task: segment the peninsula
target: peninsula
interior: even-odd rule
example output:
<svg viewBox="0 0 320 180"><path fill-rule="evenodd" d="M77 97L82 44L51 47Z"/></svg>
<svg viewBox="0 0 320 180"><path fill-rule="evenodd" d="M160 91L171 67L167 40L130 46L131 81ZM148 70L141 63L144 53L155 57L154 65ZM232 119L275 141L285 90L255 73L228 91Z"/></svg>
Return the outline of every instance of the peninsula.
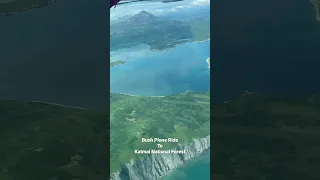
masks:
<svg viewBox="0 0 320 180"><path fill-rule="evenodd" d="M209 69L210 67L210 58L207 58L206 61L208 65Z"/></svg>
<svg viewBox="0 0 320 180"><path fill-rule="evenodd" d="M14 14L28 9L35 8L40 8L56 2L56 0L0 0L0 16L6 16Z"/></svg>
<svg viewBox="0 0 320 180"><path fill-rule="evenodd" d="M110 62L110 68L118 65L124 64L127 62L123 61L119 60L119 61Z"/></svg>

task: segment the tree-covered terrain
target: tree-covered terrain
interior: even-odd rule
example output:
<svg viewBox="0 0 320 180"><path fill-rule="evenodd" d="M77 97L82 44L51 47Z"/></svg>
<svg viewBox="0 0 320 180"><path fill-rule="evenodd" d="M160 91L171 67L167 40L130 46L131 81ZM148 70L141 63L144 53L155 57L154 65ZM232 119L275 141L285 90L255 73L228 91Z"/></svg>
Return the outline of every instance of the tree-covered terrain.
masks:
<svg viewBox="0 0 320 180"><path fill-rule="evenodd" d="M192 33L193 33L193 37L192 41L198 41L196 42L204 41L208 40L210 37L210 18L195 18L185 22L190 25Z"/></svg>
<svg viewBox="0 0 320 180"><path fill-rule="evenodd" d="M108 176L105 169L109 167L108 156L108 128L109 118L107 113L98 112L94 110L89 110L66 107L56 105L34 102L6 101L0 101L0 180L69 180L73 179L86 180L105 180Z"/></svg>
<svg viewBox="0 0 320 180"><path fill-rule="evenodd" d="M111 94L110 123L110 151L111 155L110 159L111 163L111 172L119 170L120 164L129 162L131 159L141 157L134 153L134 149L156 149L156 143L142 143L140 138L177 138L181 144L182 143L187 142L195 138L204 137L210 134L210 97L209 93L198 93L187 91L178 95L159 97L151 97L133 96L117 94ZM167 149L176 147L177 143L160 143L164 145L163 149Z"/></svg>
<svg viewBox="0 0 320 180"><path fill-rule="evenodd" d="M105 180L108 176L106 169L111 165L113 171L119 170L120 164L138 157L133 154L134 149L154 148L154 144L141 144L141 137L178 138L181 143L197 137L202 137L209 134L209 93L200 93L186 92L175 96L159 97L142 97L117 94L111 94L111 117L107 113L99 112L94 110L75 108L38 102L8 101L0 101L0 180L7 180L54 180L69 180L73 179L90 180ZM177 143L167 143L164 148L170 148L175 147ZM111 151L111 164L108 158L108 147ZM109 135L108 125L109 121L111 130ZM107 146L110 137L111 147Z"/></svg>
<svg viewBox="0 0 320 180"><path fill-rule="evenodd" d="M171 20L159 18L150 13L145 11L140 12L132 16L126 16L121 18L116 21L111 23L110 28L110 38L111 52L118 49L132 47L141 44L149 45L151 50L156 50L160 51L175 47L176 45L181 44L188 42L199 41L204 41L210 38L210 18L197 18L186 20Z"/></svg>
<svg viewBox="0 0 320 180"><path fill-rule="evenodd" d="M192 39L193 35L191 31L191 27L187 24L179 21L173 20L164 20L155 16L150 13L145 11L141 11L141 12L132 16L126 16L122 18L115 22L111 23L110 28L110 50L113 51L122 48L126 48L138 45L143 44L149 45L152 50L163 50L174 47L178 44L183 44L181 43L187 42Z"/></svg>
<svg viewBox="0 0 320 180"><path fill-rule="evenodd" d="M320 180L320 174L319 172L320 162L320 95L315 95L308 99L292 99L263 96L249 93L233 101L217 105L212 108L211 115L211 140L214 146L211 153L213 160L211 163L213 179L220 180L304 180Z"/></svg>
<svg viewBox="0 0 320 180"><path fill-rule="evenodd" d="M315 95L307 99L292 99L271 97L250 93L232 101L212 106L211 111L211 122L208 121L209 115L209 94L203 93L186 92L179 95L163 97L143 97L115 94L111 94L111 119L110 123L111 159L113 171L119 168L119 164L138 157L133 153L133 149L154 148L152 143L142 144L138 142L140 137L176 137L181 142L209 134L209 124L212 124L211 132L212 148L212 173L215 179L272 180L288 179L297 180L316 180L320 178L318 171L320 164L320 128L320 95ZM108 177L105 169L110 167L107 152L109 114L92 110L80 109L35 102L9 101L0 101L0 180L40 180L44 179L67 180L75 179L88 180L102 180ZM175 143L167 143L166 148L174 147Z"/></svg>

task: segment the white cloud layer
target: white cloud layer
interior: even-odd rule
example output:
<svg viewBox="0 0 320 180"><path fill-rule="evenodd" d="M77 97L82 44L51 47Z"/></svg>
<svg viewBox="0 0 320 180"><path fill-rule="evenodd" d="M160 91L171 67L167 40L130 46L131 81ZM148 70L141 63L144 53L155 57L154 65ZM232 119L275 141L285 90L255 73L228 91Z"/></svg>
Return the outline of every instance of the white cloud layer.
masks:
<svg viewBox="0 0 320 180"><path fill-rule="evenodd" d="M185 0L177 2L171 3L152 2L139 2L127 4L122 5L115 8L111 8L110 11L110 17L111 21L112 21L122 16L130 15L138 13L143 10L147 11L157 16L166 15L167 15L171 12L176 12L180 10L195 8L200 7L205 7L210 5L210 0Z"/></svg>

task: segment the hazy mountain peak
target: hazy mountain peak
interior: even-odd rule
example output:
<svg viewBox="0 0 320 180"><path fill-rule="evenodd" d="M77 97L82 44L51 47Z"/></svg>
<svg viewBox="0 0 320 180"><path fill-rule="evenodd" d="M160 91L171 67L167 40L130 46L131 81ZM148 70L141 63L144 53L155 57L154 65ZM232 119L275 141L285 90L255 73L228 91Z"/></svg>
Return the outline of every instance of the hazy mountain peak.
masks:
<svg viewBox="0 0 320 180"><path fill-rule="evenodd" d="M121 17L117 20L110 24L113 26L116 24L121 23L129 23L133 25L144 24L146 24L154 22L158 19L158 17L144 10L142 11L140 11L140 12L130 16L125 16Z"/></svg>
<svg viewBox="0 0 320 180"><path fill-rule="evenodd" d="M143 10L143 11L140 12L136 14L132 17L132 20L138 20L142 23L154 22L157 18L157 17L152 14L148 12Z"/></svg>

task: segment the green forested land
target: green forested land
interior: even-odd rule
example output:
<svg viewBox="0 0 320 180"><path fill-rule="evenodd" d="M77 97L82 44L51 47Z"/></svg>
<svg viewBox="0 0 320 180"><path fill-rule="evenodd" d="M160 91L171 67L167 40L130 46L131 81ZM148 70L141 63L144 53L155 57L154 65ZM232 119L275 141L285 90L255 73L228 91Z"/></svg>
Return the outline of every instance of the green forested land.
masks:
<svg viewBox="0 0 320 180"><path fill-rule="evenodd" d="M141 138L167 138L171 137L179 139L179 143L187 142L195 138L206 136L210 134L210 97L209 93L196 93L187 91L187 92L174 96L158 97L143 97L115 94L111 94L110 124L111 132L110 136L111 150L111 171L113 172L119 169L121 163L125 163L138 156L134 153L134 149L156 149L156 143L141 143ZM163 149L167 149L175 147L177 143L160 143L164 145Z"/></svg>
<svg viewBox="0 0 320 180"><path fill-rule="evenodd" d="M105 180L108 176L105 169L109 167L108 154L102 152L107 150L108 128L109 119L108 114L99 112L92 110L77 109L41 103L12 101L0 101L0 180L7 180L70 180L73 178L78 178L82 180Z"/></svg>
<svg viewBox="0 0 320 180"><path fill-rule="evenodd" d="M214 160L211 164L214 179L265 180L278 180L282 179L301 180L316 180L320 178L318 171L320 164L320 95L315 95L307 99L289 99L263 96L255 94L248 94L230 102L222 103L211 108L211 122L208 121L209 113L209 94L187 92L176 96L160 97L138 97L115 94L111 94L111 159L113 171L117 169L120 163L135 157L132 150L136 148L143 149L144 145L139 144L139 138L143 136L176 137L181 141L187 141L195 137L201 137L209 134L209 124L212 124L211 139L214 144L211 155ZM105 169L109 166L108 155L105 151L108 138L108 115L92 110L77 109L39 103L33 103L13 101L0 101L0 180L23 180L52 179L67 180L72 179L95 180L106 179ZM173 147L175 143L167 143L166 148Z"/></svg>
<svg viewBox="0 0 320 180"><path fill-rule="evenodd" d="M199 18L193 19L187 22L191 27L193 35L193 41L204 41L209 39L210 37L210 20L209 15L208 13L208 18Z"/></svg>
<svg viewBox="0 0 320 180"><path fill-rule="evenodd" d="M316 94L309 99L291 99L261 96L252 94L244 96L231 102L215 106L212 110L211 122L212 126L211 133L211 140L214 145L211 154L214 160L211 164L212 169L213 179L220 180L230 179L247 180L320 180L320 175L319 171L320 163L320 96Z"/></svg>
<svg viewBox="0 0 320 180"><path fill-rule="evenodd" d="M177 96L157 97L141 97L116 94L111 94L111 122L108 114L92 110L80 109L35 102L7 101L0 101L0 154L0 180L43 180L50 179L67 180L78 178L82 180L98 180L107 178L106 170L109 166L107 148L111 149L111 166L113 171L119 170L119 164L127 162L133 158L137 158L133 154L133 149L141 149L148 148L145 144L141 144L140 136L164 138L171 137L178 138L180 143L194 138L209 135L209 94L186 92ZM176 143L167 143L164 148L174 147ZM107 127L109 122L111 127L110 138ZM111 148L106 145L109 137L111 142Z"/></svg>

